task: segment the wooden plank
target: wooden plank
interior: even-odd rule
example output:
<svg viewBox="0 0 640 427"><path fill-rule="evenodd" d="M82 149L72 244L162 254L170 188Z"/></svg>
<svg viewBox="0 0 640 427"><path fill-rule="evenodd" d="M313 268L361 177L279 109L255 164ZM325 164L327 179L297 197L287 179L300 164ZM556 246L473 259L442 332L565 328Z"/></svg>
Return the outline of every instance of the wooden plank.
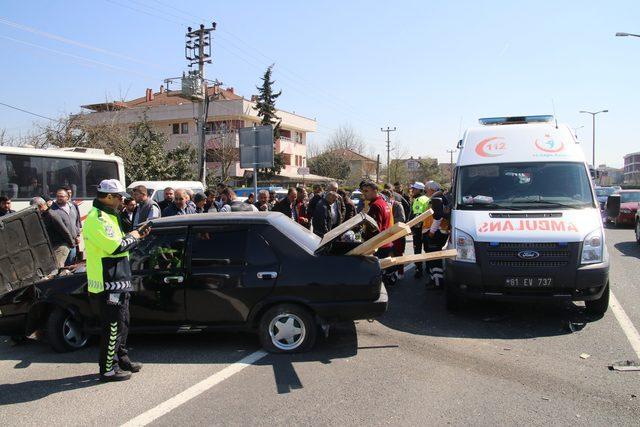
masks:
<svg viewBox="0 0 640 427"><path fill-rule="evenodd" d="M410 234L411 234L411 229L405 224L400 222L395 224L391 227L383 231L367 241L361 244L346 254L348 255L371 255L380 247L388 243Z"/></svg>
<svg viewBox="0 0 640 427"><path fill-rule="evenodd" d="M374 219L365 213L361 213L363 212L357 214L337 227L329 231L322 239L320 243L319 247L322 247L331 241L335 239L351 229L364 223L376 230L378 230L378 226Z"/></svg>
<svg viewBox="0 0 640 427"><path fill-rule="evenodd" d="M406 223L410 228L412 228L425 220L429 217L433 215L433 211L432 209L428 209L428 210L419 215Z"/></svg>
<svg viewBox="0 0 640 427"><path fill-rule="evenodd" d="M446 250L417 254L407 255L399 257L389 257L382 259L379 261L381 269L384 269L398 265L430 261L440 259L457 257L457 250L452 249L450 250Z"/></svg>

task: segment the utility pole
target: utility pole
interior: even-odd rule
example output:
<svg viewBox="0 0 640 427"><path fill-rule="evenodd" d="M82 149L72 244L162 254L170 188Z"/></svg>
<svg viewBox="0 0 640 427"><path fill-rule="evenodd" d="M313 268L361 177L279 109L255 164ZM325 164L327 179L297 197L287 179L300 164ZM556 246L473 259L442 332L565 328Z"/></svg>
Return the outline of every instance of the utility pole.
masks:
<svg viewBox="0 0 640 427"><path fill-rule="evenodd" d="M200 179L206 189L206 142L205 138L206 130L206 122L208 113L209 101L205 78L205 64L211 64L211 32L216 30L216 23L213 22L211 28L206 28L202 23L198 29L194 30L190 27L185 35L186 40L185 45L185 58L189 61L188 65L190 68L197 64L198 68L197 71L189 71L188 76L183 76L183 92L185 91L184 84L186 79L189 93L191 91L191 100L198 101L198 114L197 125L199 141L200 155L199 163L200 175Z"/></svg>
<svg viewBox="0 0 640 427"><path fill-rule="evenodd" d="M380 154L377 154L376 167L376 184L380 183L379 182L380 163Z"/></svg>
<svg viewBox="0 0 640 427"><path fill-rule="evenodd" d="M452 181L453 177L453 154L458 150L454 149L452 150L446 150L450 155L450 178Z"/></svg>
<svg viewBox="0 0 640 427"><path fill-rule="evenodd" d="M387 180L389 180L390 170L390 132L397 131L396 127L391 128L387 126L387 129L381 128L381 132L386 132L387 136L386 145L387 143Z"/></svg>

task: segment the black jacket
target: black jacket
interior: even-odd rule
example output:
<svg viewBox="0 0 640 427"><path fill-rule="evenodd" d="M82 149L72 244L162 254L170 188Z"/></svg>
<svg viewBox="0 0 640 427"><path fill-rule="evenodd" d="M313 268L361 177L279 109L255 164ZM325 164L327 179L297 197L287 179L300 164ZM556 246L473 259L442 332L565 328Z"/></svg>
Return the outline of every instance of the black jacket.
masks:
<svg viewBox="0 0 640 427"><path fill-rule="evenodd" d="M126 233L128 233L132 231L134 227L133 224L133 214L131 219L130 220L128 216L126 210L124 210L120 212L120 218L121 226L122 230ZM134 214L135 216L135 211Z"/></svg>
<svg viewBox="0 0 640 427"><path fill-rule="evenodd" d="M276 204L273 208L272 211L278 212L282 213L288 217L293 219L292 215L292 211L295 210L295 207L292 208L293 204L289 201L288 197L285 197L285 198L278 202Z"/></svg>
<svg viewBox="0 0 640 427"><path fill-rule="evenodd" d="M312 220L313 231L317 236L323 237L326 233L330 231L332 227L331 222L331 216L330 211L331 207L326 200L327 199L321 198L317 203L314 210Z"/></svg>

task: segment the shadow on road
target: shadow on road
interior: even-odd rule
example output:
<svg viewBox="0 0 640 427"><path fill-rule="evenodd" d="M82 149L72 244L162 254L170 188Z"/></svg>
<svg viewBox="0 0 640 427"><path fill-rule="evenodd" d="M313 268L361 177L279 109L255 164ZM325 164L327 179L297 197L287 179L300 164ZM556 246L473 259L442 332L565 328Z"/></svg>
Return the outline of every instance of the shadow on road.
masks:
<svg viewBox="0 0 640 427"><path fill-rule="evenodd" d="M623 256L627 256L631 257L640 258L640 244L634 240L630 241L620 242L614 244L614 248L620 252Z"/></svg>
<svg viewBox="0 0 640 427"><path fill-rule="evenodd" d="M252 334L240 333L201 333L184 335L130 335L130 354L133 359L148 364L214 364L222 366L236 362L259 348L258 337ZM326 338L319 336L315 348L307 353L288 355L270 355L260 360L257 364L263 366L269 365L273 367L275 385L278 393L285 393L304 387L295 370L293 363L310 362L318 362L328 364L337 359L353 357L358 351L355 325L352 321L332 326L330 336ZM28 369L33 364L67 364L94 363L97 372L98 348L96 344L82 350L68 353L55 353L47 343L31 341L11 347L8 337L0 337L0 360L8 360L17 361L13 369ZM0 405L38 400L51 394L97 384L97 374L53 380L37 380L20 383L0 385Z"/></svg>
<svg viewBox="0 0 640 427"><path fill-rule="evenodd" d="M596 319L584 313L584 307L580 307L570 302L538 303L525 302L515 303L480 301L472 301L457 313L448 312L445 308L443 292L425 290L422 280L407 278L390 291L389 311L378 320L384 325L390 328L414 334L429 336L467 338L521 339L568 334L585 327Z"/></svg>

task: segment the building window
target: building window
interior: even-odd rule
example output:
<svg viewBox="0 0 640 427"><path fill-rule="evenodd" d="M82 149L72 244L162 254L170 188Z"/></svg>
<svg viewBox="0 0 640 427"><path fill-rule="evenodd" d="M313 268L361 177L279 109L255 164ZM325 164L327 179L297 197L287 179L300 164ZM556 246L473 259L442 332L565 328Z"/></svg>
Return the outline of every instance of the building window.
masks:
<svg viewBox="0 0 640 427"><path fill-rule="evenodd" d="M180 124L176 123L175 123L173 124L172 125L172 134L179 134L180 132Z"/></svg>
<svg viewBox="0 0 640 427"><path fill-rule="evenodd" d="M292 155L290 154L283 153L283 158L285 165L293 165L292 160Z"/></svg>
<svg viewBox="0 0 640 427"><path fill-rule="evenodd" d="M189 132L188 123L181 123L181 133L184 134L188 134Z"/></svg>

